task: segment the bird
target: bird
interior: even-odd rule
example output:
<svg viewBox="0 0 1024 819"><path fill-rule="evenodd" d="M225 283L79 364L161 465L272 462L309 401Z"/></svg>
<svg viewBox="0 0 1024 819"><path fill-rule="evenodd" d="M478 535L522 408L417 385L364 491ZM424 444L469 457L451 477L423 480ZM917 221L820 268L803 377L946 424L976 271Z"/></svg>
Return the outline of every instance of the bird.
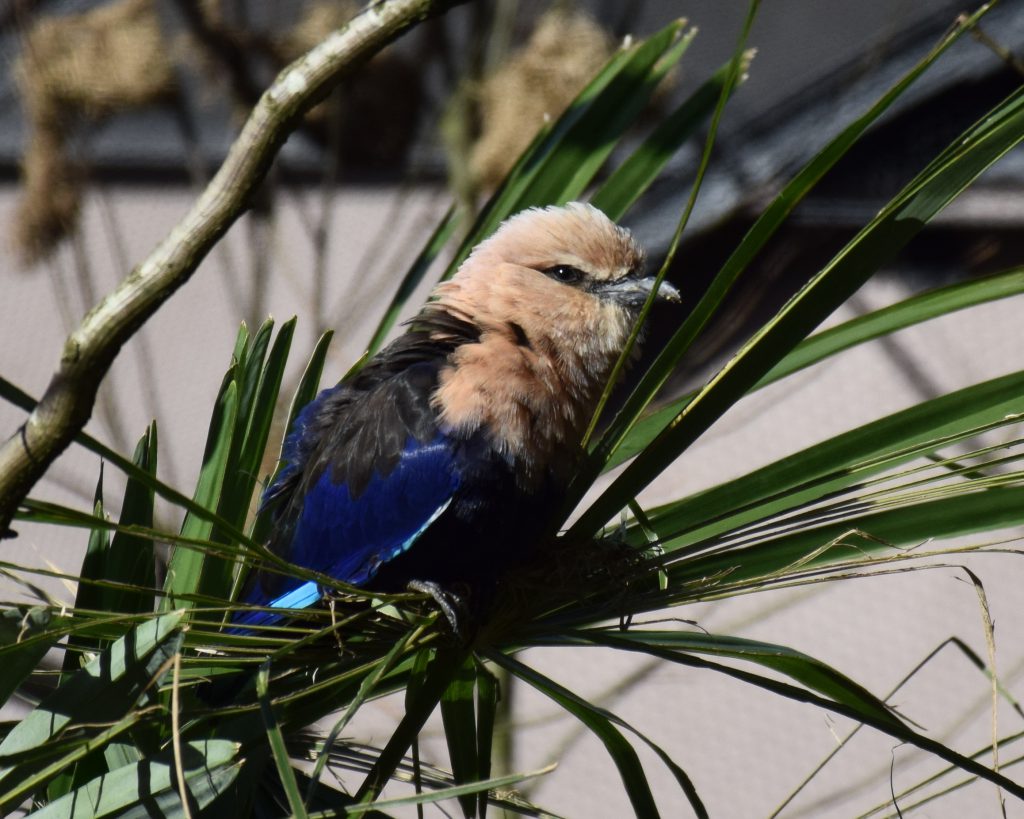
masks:
<svg viewBox="0 0 1024 819"><path fill-rule="evenodd" d="M581 450L580 440L644 304L659 282L644 273L645 254L633 235L590 204L574 203L519 211L475 247L450 280L440 283L400 336L370 359L355 376L323 391L298 414L282 446L281 467L260 500L271 520L268 548L291 563L357 587L380 592L420 591L431 594L457 629L451 589L493 587L503 571L525 559L561 502ZM317 582L254 569L239 598L246 606L233 614L234 631L276 624L287 616L279 610L312 607L325 596ZM663 280L656 298L679 302L679 291Z"/></svg>

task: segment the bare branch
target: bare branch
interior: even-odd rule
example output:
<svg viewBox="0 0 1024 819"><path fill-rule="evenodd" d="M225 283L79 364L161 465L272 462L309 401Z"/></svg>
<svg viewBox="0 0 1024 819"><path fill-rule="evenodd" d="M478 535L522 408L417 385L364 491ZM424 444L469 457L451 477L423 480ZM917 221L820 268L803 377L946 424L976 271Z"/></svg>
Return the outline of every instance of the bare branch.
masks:
<svg viewBox="0 0 1024 819"><path fill-rule="evenodd" d="M419 22L447 11L466 0L380 0L281 72L257 104L218 172L189 212L143 263L136 267L102 302L92 309L66 340L58 368L39 404L13 436L0 447L0 535L6 532L19 503L89 419L100 383L124 342L191 276L200 262L247 206L251 194L264 177L276 153L305 111L312 107L344 73Z"/></svg>

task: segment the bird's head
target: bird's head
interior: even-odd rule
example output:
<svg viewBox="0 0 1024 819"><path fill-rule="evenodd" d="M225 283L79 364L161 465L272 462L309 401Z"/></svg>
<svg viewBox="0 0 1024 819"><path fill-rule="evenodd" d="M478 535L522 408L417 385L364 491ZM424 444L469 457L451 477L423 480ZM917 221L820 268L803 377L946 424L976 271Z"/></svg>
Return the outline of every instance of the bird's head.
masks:
<svg viewBox="0 0 1024 819"><path fill-rule="evenodd" d="M446 423L468 431L485 425L509 452L525 453L537 463L548 462L557 448L574 443L587 421L656 281L644 275L644 252L630 234L589 204L572 203L565 206L526 210L505 221L496 232L476 247L451 280L439 286L424 313L443 312L476 326L480 340L460 346L452 355L434 399ZM669 283L661 283L658 299L679 301L679 294Z"/></svg>
<svg viewBox="0 0 1024 819"><path fill-rule="evenodd" d="M493 235L477 246L450 282L436 292L441 301L457 307L485 329L511 325L522 343L554 352L573 350L602 357L617 356L623 347L639 311L655 285L655 277L644 275L645 254L628 230L618 226L598 209L584 203L570 203L564 207L530 208L506 220ZM664 281L657 294L660 300L679 301L679 291Z"/></svg>

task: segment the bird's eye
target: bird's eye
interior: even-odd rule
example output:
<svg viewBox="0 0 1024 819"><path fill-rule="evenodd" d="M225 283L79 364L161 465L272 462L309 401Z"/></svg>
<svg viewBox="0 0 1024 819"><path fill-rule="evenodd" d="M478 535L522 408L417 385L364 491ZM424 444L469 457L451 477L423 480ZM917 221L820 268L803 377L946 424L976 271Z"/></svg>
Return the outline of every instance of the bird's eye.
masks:
<svg viewBox="0 0 1024 819"><path fill-rule="evenodd" d="M558 265L544 270L544 274L562 283L569 284L576 284L583 280L585 274L579 269L569 265Z"/></svg>

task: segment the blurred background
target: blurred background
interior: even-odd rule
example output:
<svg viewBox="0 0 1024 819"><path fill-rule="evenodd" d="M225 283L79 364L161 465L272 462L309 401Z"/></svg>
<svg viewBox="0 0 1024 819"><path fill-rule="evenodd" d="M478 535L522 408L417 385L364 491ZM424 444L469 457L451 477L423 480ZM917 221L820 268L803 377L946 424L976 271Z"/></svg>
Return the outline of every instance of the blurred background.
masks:
<svg viewBox="0 0 1024 819"><path fill-rule="evenodd" d="M646 36L680 15L700 32L653 105L667 111L731 57L747 4L721 2L477 0L423 25L352 74L313 111L290 138L251 206L192 278L121 352L101 390L88 431L126 454L152 418L160 423L160 479L188 493L198 471L209 414L240 323L299 316L291 379L323 330L336 331L325 378L336 381L361 353L401 276L450 204L472 213L547 117L556 116L625 37ZM0 374L35 396L43 393L68 330L169 232L219 165L252 104L278 71L359 10L355 0L115 0L111 2L10 0L0 5ZM757 49L746 81L726 109L708 176L670 277L691 306L748 227L784 182L926 53L967 7L942 0L773 0L762 8L749 42ZM666 399L701 383L947 143L1020 83L1024 72L1024 2L1005 2L919 81L805 201L735 289L730 305L669 384ZM743 401L639 500L652 505L706 487L913 403L1024 367L1024 299L1015 296L850 351ZM769 816L852 728L845 721L715 675L654 665L596 650L532 655L531 663L573 689L612 708L664 746L689 773L713 816ZM962 571L953 567L706 604L675 612L710 630L780 642L821 658L883 697L942 641L955 637L986 656L978 597ZM1024 152L1006 156L832 318L842 320L938 285L1024 263ZM523 689L508 690L516 732L506 745L504 765L529 770L559 758L559 769L530 788L529 795L567 817L616 817L631 812L614 768L595 739ZM852 816L885 804L894 790L942 767L938 761L864 730L781 812L783 816ZM991 733L990 684L962 651L947 645L892 700L930 733L964 752L983 748ZM984 583L995 621L1001 682L1016 692L1024 675L1024 569L1018 559L964 558ZM703 143L686 145L625 221L659 264L685 202ZM23 562L75 573L85 547L84 533L27 527L0 547ZM96 457L75 448L62 457L33 495L88 509L100 469ZM976 783L926 807L926 816L1000 816L995 789ZM401 712L401 700L385 700L352 729L359 740L385 734ZM648 766L664 804L688 810L669 774L656 764ZM679 311L656 312L649 351L680 322ZM32 579L58 599L73 600L73 590L58 580ZM13 433L24 414L3 404L0 435ZM1021 716L1004 707L1000 732L1021 728ZM120 498L119 478L110 470L107 497ZM2 590L8 600L26 592L10 581ZM447 763L442 743L428 750L440 765ZM1024 816L1020 804L1007 804L1006 815Z"/></svg>

